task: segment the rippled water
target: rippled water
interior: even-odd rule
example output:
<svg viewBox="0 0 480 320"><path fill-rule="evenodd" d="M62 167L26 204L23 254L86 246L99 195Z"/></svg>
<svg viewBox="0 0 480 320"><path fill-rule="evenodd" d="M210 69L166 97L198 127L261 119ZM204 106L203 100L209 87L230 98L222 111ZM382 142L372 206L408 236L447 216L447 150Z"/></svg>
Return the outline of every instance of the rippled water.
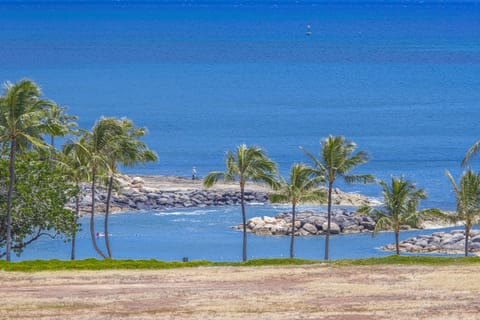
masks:
<svg viewBox="0 0 480 320"><path fill-rule="evenodd" d="M157 259L169 261L181 261L184 256L192 260L231 261L240 261L242 254L242 232L230 227L241 223L241 210L239 206L204 209L172 210L160 212L121 213L113 215L110 220L111 243L114 258L123 259ZM378 249L384 245L394 242L394 234L390 232L383 232L373 239L370 233L332 236L330 254L331 259L378 257L392 254ZM248 234L248 259L289 257L290 236L259 236ZM22 260L55 258L60 259L70 259L70 244L60 240L43 239L27 249L21 257ZM324 259L324 236L311 237L297 237L295 241L296 257L308 259ZM88 220L85 216L82 220L84 226L78 237L77 259L96 257L92 246L88 229ZM290 209L284 206L247 206L247 217L270 215L271 216ZM421 234L430 234L431 230L401 232L401 239ZM96 218L97 230L101 232L103 227L103 220L100 216ZM104 237L99 237L98 242L102 248ZM306 207L302 209L313 209ZM448 230L452 228L438 230Z"/></svg>

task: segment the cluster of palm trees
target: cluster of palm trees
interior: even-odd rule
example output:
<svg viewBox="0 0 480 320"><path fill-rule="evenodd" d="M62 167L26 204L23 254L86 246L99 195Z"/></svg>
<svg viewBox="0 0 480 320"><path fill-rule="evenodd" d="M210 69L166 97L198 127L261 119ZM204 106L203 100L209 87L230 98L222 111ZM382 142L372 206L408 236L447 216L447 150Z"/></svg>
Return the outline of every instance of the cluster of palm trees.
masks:
<svg viewBox="0 0 480 320"><path fill-rule="evenodd" d="M114 177L117 172L119 165L130 166L156 160L157 156L153 151L149 150L146 144L140 140L146 133L145 128L137 128L130 119L106 118L102 117L96 122L91 130L76 129L75 116L66 115L66 107L60 107L52 101L43 99L40 88L32 81L27 78L16 83L6 83L4 87L4 93L0 98L0 156L9 158L9 182L7 195L6 230L6 260L11 261L11 252L12 236L11 231L12 201L14 197L15 183L15 161L22 161L22 154L31 151L39 152L45 155L42 159L50 162L52 166L58 166L66 178L76 185L78 191L75 198L76 218L79 214L79 202L81 183L91 181L92 202L90 230L93 245L98 254L104 258L111 258L112 254L108 234L108 225L109 205L114 183ZM95 188L99 178L108 188L104 228L106 253L99 248L96 242L94 225L95 203ZM70 136L59 152L54 146L54 138ZM75 230L72 239L72 247L71 258L75 259ZM48 135L51 143L46 142Z"/></svg>
<svg viewBox="0 0 480 320"><path fill-rule="evenodd" d="M244 197L245 185L247 181L256 181L266 183L276 191L270 196L271 202L288 202L292 204L292 227L290 246L290 257L294 259L295 213L296 206L303 202L314 202L323 203L326 199L328 204L325 249L325 260L329 260L329 242L331 223L332 193L335 181L340 177L344 179L346 183L354 183L358 182L367 183L373 181L373 175L357 175L349 173L355 166L368 162L368 155L362 151L355 152L357 147L355 143L347 140L342 136L331 136L321 141L321 151L318 159L305 148L301 148L312 161L313 166L301 163L293 163L288 180L278 175L277 165L267 156L264 150L257 146L248 146L244 144L237 147L235 151L228 151L226 157L226 170L222 172L211 172L204 179L204 186L209 187L220 180L231 181L238 180L240 186L243 229L243 261L247 261L247 226ZM321 187L327 183L327 192Z"/></svg>
<svg viewBox="0 0 480 320"><path fill-rule="evenodd" d="M247 261L247 225L244 196L246 181L264 182L275 191L269 196L272 203L291 203L292 207L290 250L290 258L294 258L294 248L296 216L296 207L302 203L327 203L327 229L325 235L325 251L324 260L329 260L329 242L331 227L332 193L336 179L341 177L347 183L371 183L375 178L369 174L349 174L355 167L368 161L368 155L363 151L354 152L357 147L355 143L347 140L342 136L331 136L322 140L319 158L301 146L301 148L314 165L294 163L291 167L288 179L279 175L276 163L271 160L263 149L257 146L240 145L233 151L226 151L226 171L210 172L204 179L204 186L208 188L220 181L238 181L240 186L243 233L242 254L243 261ZM356 211L373 216L377 222L372 237L382 230L393 230L395 235L396 253L400 255L399 242L400 229L405 225L417 227L427 217L436 217L464 222L466 235L465 244L465 255L468 255L469 244L468 239L472 227L480 221L480 173L476 175L470 167L462 176L458 186L447 170L447 175L453 185L457 202L457 213L450 217L436 208L418 210L420 201L428 196L423 189L418 189L414 183L402 177L391 177L390 183L380 180L376 180L382 190L383 204L377 207L363 206ZM462 165L466 165L470 158L480 150L480 140L467 153Z"/></svg>
<svg viewBox="0 0 480 320"><path fill-rule="evenodd" d="M95 124L90 131L80 130L77 138L69 140L63 147L62 157L59 163L64 167L66 173L80 186L81 182L91 181L91 200L90 231L92 243L95 250L102 258L112 258L112 252L109 239L108 223L109 219L111 197L114 186L114 177L118 172L118 165L127 167L142 163L156 161L157 157L154 151L149 150L146 144L140 140L146 134L146 128L136 128L132 121L125 118L119 119L102 117ZM104 234L106 253L97 245L94 221L96 206L96 185L99 177L107 187L107 196L104 223ZM79 200L77 197L75 210L77 218L79 211ZM72 245L71 259L75 257L74 246Z"/></svg>

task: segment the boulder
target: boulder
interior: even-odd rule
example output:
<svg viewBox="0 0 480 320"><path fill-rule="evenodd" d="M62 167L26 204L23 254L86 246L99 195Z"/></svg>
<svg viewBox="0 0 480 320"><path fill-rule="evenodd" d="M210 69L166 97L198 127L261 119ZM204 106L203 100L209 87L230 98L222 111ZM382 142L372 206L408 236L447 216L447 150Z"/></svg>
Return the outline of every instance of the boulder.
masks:
<svg viewBox="0 0 480 320"><path fill-rule="evenodd" d="M144 180L140 177L133 177L131 181L132 186L133 185L142 184L142 185L144 184Z"/></svg>
<svg viewBox="0 0 480 320"><path fill-rule="evenodd" d="M336 223L332 222L331 221L330 230L330 234L340 234L340 228ZM325 233L327 230L328 224L326 221L322 226L322 229Z"/></svg>
<svg viewBox="0 0 480 320"><path fill-rule="evenodd" d="M263 219L265 222L266 223L276 223L277 219L273 217L265 216L264 215Z"/></svg>
<svg viewBox="0 0 480 320"><path fill-rule="evenodd" d="M303 230L305 230L311 234L314 235L316 234L318 230L317 229L314 225L309 223L305 223L302 227Z"/></svg>

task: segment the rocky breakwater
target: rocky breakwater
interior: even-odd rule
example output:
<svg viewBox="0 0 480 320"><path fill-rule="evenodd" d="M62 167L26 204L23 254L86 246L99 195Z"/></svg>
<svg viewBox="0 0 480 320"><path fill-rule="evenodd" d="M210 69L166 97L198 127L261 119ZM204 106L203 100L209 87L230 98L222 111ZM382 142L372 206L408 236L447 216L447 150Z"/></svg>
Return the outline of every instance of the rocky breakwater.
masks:
<svg viewBox="0 0 480 320"><path fill-rule="evenodd" d="M292 231L297 236L303 236L324 235L327 229L327 214L311 211L297 212L294 231L292 228L292 214L288 212L281 213L273 217L263 216L265 217L255 217L247 221L247 231L259 235L291 235ZM368 232L373 230L376 224L374 219L368 216L354 212L341 209L343 210L333 210L330 231L331 234ZM242 229L242 224L233 228Z"/></svg>
<svg viewBox="0 0 480 320"><path fill-rule="evenodd" d="M240 204L240 192L231 190L214 190L198 188L198 184L189 188L182 186L175 187L175 183L169 183L170 188L160 189L145 185L144 180L140 177L133 177L123 176L116 181L119 183L118 191L113 192L111 202L111 211L114 212L134 210L161 210L175 208L183 208L232 205ZM249 191L245 191L245 203L264 203L268 202L268 196L265 192ZM86 212L91 210L91 187L85 183L82 188L82 195L80 203L81 211ZM106 206L107 192L103 187L96 188L95 196L97 203L96 208L96 212L104 212ZM175 178L182 180L182 183L187 183L188 179ZM70 203L69 207L73 208L73 203Z"/></svg>
<svg viewBox="0 0 480 320"><path fill-rule="evenodd" d="M202 184L202 180L192 180L187 178L166 176L152 176L132 177L125 175L118 175L116 179L117 189L112 193L111 206L111 212L142 210L161 210L175 208L187 208L213 206L240 205L240 195L238 183L219 183L209 189L205 189ZM369 199L361 195L341 192L339 189L335 189L332 197L334 204L351 206L370 205ZM259 203L264 204L269 202L268 197L270 190L265 186L252 183L246 186L245 199L246 203ZM91 186L85 183L82 187L80 206L82 212L89 212L91 208ZM106 190L99 185L96 189L96 212L100 213L105 211L107 194ZM73 200L67 207L74 208Z"/></svg>
<svg viewBox="0 0 480 320"><path fill-rule="evenodd" d="M457 254L461 254L465 252L465 230L454 230L449 232L435 232L430 235L422 235L415 237L409 238L399 243L399 248L401 252L420 253L438 253ZM469 241L469 252L473 253L480 254L480 230L474 230L470 232ZM382 250L392 251L396 250L395 244L390 244L383 247Z"/></svg>

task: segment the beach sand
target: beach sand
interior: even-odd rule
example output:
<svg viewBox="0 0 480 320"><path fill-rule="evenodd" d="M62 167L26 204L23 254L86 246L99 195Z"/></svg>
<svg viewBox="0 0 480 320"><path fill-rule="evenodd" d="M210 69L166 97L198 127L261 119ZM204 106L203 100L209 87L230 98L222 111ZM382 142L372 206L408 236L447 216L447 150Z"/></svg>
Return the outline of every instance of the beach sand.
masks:
<svg viewBox="0 0 480 320"><path fill-rule="evenodd" d="M478 319L480 312L478 297L480 293L480 266L473 265L451 266L340 266L321 265L274 267L209 267L162 270L69 271L26 273L0 272L0 300L0 319L223 319L340 319L344 320L381 319Z"/></svg>
<svg viewBox="0 0 480 320"><path fill-rule="evenodd" d="M203 184L203 180L199 179L193 180L188 178L173 176L145 175L139 176L144 182L143 186L164 191L181 191L204 190ZM220 181L208 189L225 192L230 191L239 191L239 182L226 182ZM272 191L269 187L258 183L246 183L246 191L259 192L263 192L267 193Z"/></svg>

